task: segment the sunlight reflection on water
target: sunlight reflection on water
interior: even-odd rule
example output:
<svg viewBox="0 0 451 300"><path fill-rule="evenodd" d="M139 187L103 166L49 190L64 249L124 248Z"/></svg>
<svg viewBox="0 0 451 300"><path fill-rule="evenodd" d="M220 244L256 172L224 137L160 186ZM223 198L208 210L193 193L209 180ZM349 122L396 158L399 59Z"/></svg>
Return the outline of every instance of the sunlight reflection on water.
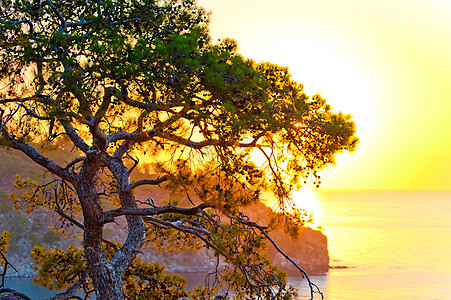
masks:
<svg viewBox="0 0 451 300"><path fill-rule="evenodd" d="M311 276L311 280L320 287L326 299L337 300L378 300L383 299L404 300L447 300L451 298L451 192L374 191L333 192L320 190L318 193L323 213L321 226L325 228L324 233L328 236L331 266L348 266L348 269L331 269L327 275ZM31 278L20 281L9 279L6 285L13 283L35 290L31 295L34 300L44 299L51 295L43 289L33 286ZM299 277L289 277L289 283L300 289L301 295L299 299L310 299L307 282ZM181 274L187 277L189 287L193 287L204 281L204 274ZM314 299L322 299L318 294Z"/></svg>
<svg viewBox="0 0 451 300"><path fill-rule="evenodd" d="M319 197L322 204L324 233L328 236L331 265L346 265L350 269L334 269L330 270L325 290L326 299L444 299L451 299L451 192L420 191L318 191Z"/></svg>

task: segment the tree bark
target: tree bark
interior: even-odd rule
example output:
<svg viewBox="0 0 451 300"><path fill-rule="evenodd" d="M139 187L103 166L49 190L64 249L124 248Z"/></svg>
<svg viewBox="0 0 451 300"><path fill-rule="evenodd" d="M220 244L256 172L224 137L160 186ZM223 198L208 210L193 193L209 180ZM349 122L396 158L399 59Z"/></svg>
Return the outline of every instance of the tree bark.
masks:
<svg viewBox="0 0 451 300"><path fill-rule="evenodd" d="M107 259L105 251L102 244L102 238L104 221L103 218L103 211L95 185L95 177L100 167L100 157L89 157L85 161L79 175L76 186L76 190L82 207L84 222L84 237L83 244L86 257L89 275L93 281L96 295L96 299L105 300L120 300L124 299L124 294L122 288L122 279L123 273L117 272L111 262Z"/></svg>
<svg viewBox="0 0 451 300"><path fill-rule="evenodd" d="M141 249L145 235L145 229L144 222L140 216L126 215L126 219L128 228L128 236L121 249L117 252L116 252L111 261L118 273L123 274L132 261L134 260ZM130 173L120 158L116 158L110 157L108 160L108 167L113 174L117 184L119 197L122 208L138 208L130 184Z"/></svg>

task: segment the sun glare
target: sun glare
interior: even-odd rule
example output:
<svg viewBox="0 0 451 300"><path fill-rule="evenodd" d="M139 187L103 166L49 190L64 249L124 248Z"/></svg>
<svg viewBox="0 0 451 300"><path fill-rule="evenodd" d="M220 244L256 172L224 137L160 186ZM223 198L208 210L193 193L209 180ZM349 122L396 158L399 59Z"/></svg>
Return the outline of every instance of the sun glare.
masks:
<svg viewBox="0 0 451 300"><path fill-rule="evenodd" d="M301 189L292 193L292 198L297 207L305 210L313 214L314 221L314 225L318 226L321 222L321 217L322 213L321 210L321 206L317 194L311 189L307 187L302 187Z"/></svg>

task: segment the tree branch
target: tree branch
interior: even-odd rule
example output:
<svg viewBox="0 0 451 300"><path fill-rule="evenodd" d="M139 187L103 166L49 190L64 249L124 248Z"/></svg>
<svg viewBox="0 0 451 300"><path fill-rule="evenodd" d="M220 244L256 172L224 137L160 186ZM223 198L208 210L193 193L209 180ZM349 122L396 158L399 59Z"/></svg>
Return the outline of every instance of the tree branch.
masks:
<svg viewBox="0 0 451 300"><path fill-rule="evenodd" d="M121 92L114 87L106 87L104 93L103 100L98 110L95 115L95 119L94 123L97 127L101 120L104 116L108 109L111 102L111 99L113 95L114 95L119 98L121 96L116 94Z"/></svg>
<svg viewBox="0 0 451 300"><path fill-rule="evenodd" d="M166 221L150 216L144 216L143 220L152 224L158 227L166 229L169 228L173 228L181 232L187 233L196 236L202 240L208 247L217 251L226 258L230 258L230 255L225 252L212 242L208 239L211 239L211 233L205 229L200 227L191 226L183 224L184 223L180 221L172 222Z"/></svg>
<svg viewBox="0 0 451 300"><path fill-rule="evenodd" d="M1 279L1 283L0 287L4 287L4 281L6 274L8 266L11 266L20 276L20 272L11 264L2 250L0 250L0 255L1 255L4 262L4 267L2 273L3 274L0 274Z"/></svg>
<svg viewBox="0 0 451 300"><path fill-rule="evenodd" d="M256 147L258 141L265 133L261 133L254 137L252 141L247 143L245 142L241 142L232 140L226 141L222 141L214 139L210 139L198 142L193 141L182 137L170 134L160 132L156 132L155 135L156 137L160 137L183 145L193 149L199 150L206 147L213 146L217 146L226 148L227 147L237 147L241 148Z"/></svg>
<svg viewBox="0 0 451 300"><path fill-rule="evenodd" d="M22 19L24 20L12 21L5 21L1 19L0 18L0 23L7 24L17 25L25 23L30 27L30 31L29 33L31 37L34 37L34 28L33 24L30 20Z"/></svg>
<svg viewBox="0 0 451 300"><path fill-rule="evenodd" d="M1 288L0 290L0 294L5 293L9 293L14 296L19 297L25 300L32 300L31 298L26 295L11 288Z"/></svg>
<svg viewBox="0 0 451 300"><path fill-rule="evenodd" d="M242 218L236 218L236 220L244 225L250 226L258 229L282 256L295 266L303 276L303 277L307 279L310 288L311 296L311 300L313 299L314 295L314 293L318 293L320 294L322 298L320 299L324 299L324 296L318 287L318 286L311 282L311 281L307 273L301 268L299 266L293 259L280 249L280 248L274 240L270 237L266 231L267 227L263 227L253 222L251 222Z"/></svg>
<svg viewBox="0 0 451 300"><path fill-rule="evenodd" d="M175 32L164 27L158 25L152 21L148 20L144 20L140 18L132 18L130 19L125 20L118 22L114 22L110 24L114 26L121 25L133 22L140 22L149 23L153 25L155 27L161 30L163 30L171 34L174 34Z"/></svg>
<svg viewBox="0 0 451 300"><path fill-rule="evenodd" d="M72 124L67 119L63 118L59 120L60 122L63 126L66 132L66 133L77 148L86 153L90 148L78 134Z"/></svg>
<svg viewBox="0 0 451 300"><path fill-rule="evenodd" d="M77 291L77 289L85 282L88 272L86 268L82 273L79 280L73 284L63 293L56 294L55 296L48 299L49 300L66 300L73 299L73 295L74 297Z"/></svg>
<svg viewBox="0 0 451 300"><path fill-rule="evenodd" d="M11 107L9 113L5 115L5 110L4 110L0 108L0 135L3 131L3 130L8 122L10 121L19 110L20 108L19 104L14 110Z"/></svg>
<svg viewBox="0 0 451 300"><path fill-rule="evenodd" d="M146 185L159 185L159 184L168 180L168 178L167 176L163 176L159 178L154 180L141 180L130 184L130 188L131 190L139 186Z"/></svg>
<svg viewBox="0 0 451 300"><path fill-rule="evenodd" d="M120 140L127 140L131 141L140 142L147 141L154 137L157 133L155 129L154 129L143 132L135 132L131 133L125 132L119 132L111 134L107 136L107 142L109 143L114 142Z"/></svg>
<svg viewBox="0 0 451 300"><path fill-rule="evenodd" d="M135 143L135 141L131 140L125 140L120 147L117 148L112 157L115 158L122 158L127 151L131 149L131 148ZM107 143L108 145L109 141L107 138Z"/></svg>
<svg viewBox="0 0 451 300"><path fill-rule="evenodd" d="M57 16L61 23L60 29L57 31L62 32L65 30L66 26L66 22L64 18L53 3L49 0L46 0L47 4L51 7L53 11Z"/></svg>
<svg viewBox="0 0 451 300"><path fill-rule="evenodd" d="M24 104L20 103L19 106L25 109L28 115L29 115L39 120L48 120L46 121L52 120L52 118L38 115L38 114L31 109L27 108Z"/></svg>
<svg viewBox="0 0 451 300"><path fill-rule="evenodd" d="M66 165L65 169L69 169L75 165L76 164L85 160L87 158L84 156L80 156L82 157L78 157L73 160Z"/></svg>
<svg viewBox="0 0 451 300"><path fill-rule="evenodd" d="M29 145L18 141L10 136L6 128L3 128L2 133L3 137L8 141L13 148L21 151L35 162L49 171L54 174L69 182L74 183L76 179L75 180L75 175L68 170L61 167L51 160L43 156L39 152Z"/></svg>
<svg viewBox="0 0 451 300"><path fill-rule="evenodd" d="M55 213L56 212L62 217L66 219L79 228L84 231L84 225L79 222L62 211L61 208L54 209ZM102 241L112 247L116 252L119 250L117 246L113 243L110 241L103 238L102 237ZM58 205L58 202L57 203Z"/></svg>
<svg viewBox="0 0 451 300"><path fill-rule="evenodd" d="M150 208L121 208L108 211L103 213L105 222L110 222L116 217L124 215L147 216L160 215L166 213L175 213L185 215L194 215L200 212L210 206L204 203L192 208L184 208L173 206L165 206Z"/></svg>

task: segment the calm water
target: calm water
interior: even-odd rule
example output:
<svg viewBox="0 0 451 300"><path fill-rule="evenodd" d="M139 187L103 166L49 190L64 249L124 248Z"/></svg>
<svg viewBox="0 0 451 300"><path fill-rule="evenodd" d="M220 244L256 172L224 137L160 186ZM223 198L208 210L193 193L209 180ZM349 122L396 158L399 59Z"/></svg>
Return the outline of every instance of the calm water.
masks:
<svg viewBox="0 0 451 300"><path fill-rule="evenodd" d="M320 225L325 228L324 233L329 237L329 248L332 266L347 266L347 269L331 269L327 275L315 276L311 278L323 291L326 299L338 300L387 299L403 299L420 300L431 299L446 300L451 299L451 192L419 191L324 191L320 189L318 195L321 208ZM306 284L301 278L292 277L289 281L307 295ZM200 276L190 275L188 279L190 286L197 283ZM28 292L36 299L43 299L49 296L34 292ZM6 284L26 284L30 285L30 281L21 281L13 280ZM309 299L306 295L299 299Z"/></svg>
<svg viewBox="0 0 451 300"><path fill-rule="evenodd" d="M329 240L329 249L332 266L348 266L348 269L331 269L328 275L316 279L324 292L327 299L444 299L451 299L451 192L425 191L372 191L332 192L319 190L319 198L322 209L321 223Z"/></svg>

